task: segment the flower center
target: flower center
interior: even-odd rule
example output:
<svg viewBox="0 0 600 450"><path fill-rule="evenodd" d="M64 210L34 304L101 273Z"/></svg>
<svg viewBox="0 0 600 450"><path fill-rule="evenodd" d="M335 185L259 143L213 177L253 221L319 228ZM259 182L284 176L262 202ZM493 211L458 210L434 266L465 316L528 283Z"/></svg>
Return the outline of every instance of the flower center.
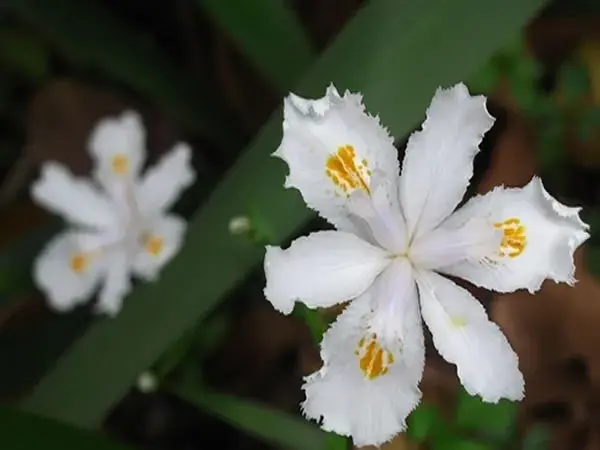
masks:
<svg viewBox="0 0 600 450"><path fill-rule="evenodd" d="M338 187L348 196L352 190L362 189L370 195L369 181L370 181L371 170L367 168L367 160L358 160L354 147L350 145L345 145L338 147L337 152L329 157L326 163L326 174L333 182Z"/></svg>
<svg viewBox="0 0 600 450"><path fill-rule="evenodd" d="M89 258L85 254L81 253L77 253L72 255L70 261L70 267L74 272L78 274L82 274L86 270L89 265Z"/></svg>
<svg viewBox="0 0 600 450"><path fill-rule="evenodd" d="M390 352L382 348L378 343L375 336L373 335L368 340L364 337L360 339L355 353L359 358L359 366L366 378L371 380L387 373L390 367L394 362L394 357Z"/></svg>
<svg viewBox="0 0 600 450"><path fill-rule="evenodd" d="M129 161L126 155L120 153L113 156L111 163L113 171L118 175L125 175L129 168Z"/></svg>
<svg viewBox="0 0 600 450"><path fill-rule="evenodd" d="M507 256L513 258L519 256L525 249L527 245L526 228L522 224L520 219L516 218L510 218L502 222L494 224L494 227L503 231L503 237L500 244L500 250L499 252L500 256Z"/></svg>
<svg viewBox="0 0 600 450"><path fill-rule="evenodd" d="M162 237L154 235L146 235L143 239L145 250L153 256L157 256L163 251L164 247L164 240Z"/></svg>

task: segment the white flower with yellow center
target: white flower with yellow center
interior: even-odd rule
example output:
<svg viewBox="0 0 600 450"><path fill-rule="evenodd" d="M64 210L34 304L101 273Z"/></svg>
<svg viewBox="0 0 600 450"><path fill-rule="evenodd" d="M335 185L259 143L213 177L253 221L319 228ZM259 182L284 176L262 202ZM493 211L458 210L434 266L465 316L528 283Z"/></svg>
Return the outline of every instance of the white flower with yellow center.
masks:
<svg viewBox="0 0 600 450"><path fill-rule="evenodd" d="M306 416L321 421L323 429L352 437L356 445L380 445L405 428L405 418L421 400L419 386L425 359L422 318L430 329L436 349L448 361L456 365L459 378L469 394L477 394L490 403L502 398L517 400L524 396L524 383L516 355L498 326L489 320L478 300L444 275L461 277L476 285L504 293L524 288L536 292L545 279L574 284L573 251L588 238L587 227L578 216L580 208L567 208L549 195L536 177L523 189L496 188L484 196L476 196L455 212L469 184L479 143L494 121L486 109L484 96L471 96L463 83L448 89L437 89L421 130L410 136L401 172L392 139L376 118L365 113L361 95L347 93L342 97L331 85L322 99L310 101L291 94L284 102L283 141L274 155L283 159L291 170L284 186L298 189L307 204L336 227L338 231L321 231L296 239L287 250L269 246L265 257L266 297L281 313L289 314L297 300L314 309L352 301L326 333L321 344L322 369L306 378L303 410Z"/></svg>
<svg viewBox="0 0 600 450"><path fill-rule="evenodd" d="M72 224L73 228L60 234L50 241L35 263L34 278L39 287L44 291L51 306L58 311L66 311L85 301L100 287L97 311L112 315L119 313L123 299L131 290L131 274L148 281L156 279L160 270L180 249L187 224L182 218L167 213L185 188L195 181L195 173L191 165L191 150L186 144L178 144L141 177L141 172L146 159L145 132L140 117L132 112L125 112L120 117L101 120L92 133L89 143L89 150L94 163L93 180L76 177L65 167L56 163L45 163L40 178L31 189L33 199Z"/></svg>

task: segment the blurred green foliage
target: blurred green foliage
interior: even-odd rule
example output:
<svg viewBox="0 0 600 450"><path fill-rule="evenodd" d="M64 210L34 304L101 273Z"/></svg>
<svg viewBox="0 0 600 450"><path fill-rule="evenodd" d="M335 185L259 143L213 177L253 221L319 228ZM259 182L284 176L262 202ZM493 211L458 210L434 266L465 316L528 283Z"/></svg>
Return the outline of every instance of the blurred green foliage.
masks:
<svg viewBox="0 0 600 450"><path fill-rule="evenodd" d="M320 343L323 336L328 327L328 322L321 311L317 310L311 310L303 304L297 303L293 311L293 315L306 323L310 329L313 339L317 345Z"/></svg>
<svg viewBox="0 0 600 450"><path fill-rule="evenodd" d="M236 143L231 129L227 126L228 118L221 105L205 83L199 82L184 71L177 68L174 62L153 43L114 15L110 9L101 2L93 0L55 0L51 2L44 0L5 0L6 7L46 36L71 63L84 68L94 68L131 87L171 112L190 128L202 132L205 137L226 148ZM20 54L19 41L7 40L12 55Z"/></svg>
<svg viewBox="0 0 600 450"><path fill-rule="evenodd" d="M315 55L310 42L299 19L284 0L254 0L250 2L242 0L225 1L219 0L197 0L198 4L233 38L238 47L257 68L271 85L277 89L282 95L286 94L293 82L300 78L302 74L309 66Z"/></svg>
<svg viewBox="0 0 600 450"><path fill-rule="evenodd" d="M458 395L454 412L447 418L441 415L437 407L431 404L423 403L409 416L407 433L413 442L429 444L431 450L513 450L519 447L521 439L516 426L517 404L513 402L503 400L496 404L483 402L478 396L471 396L462 388ZM535 427L523 439L522 450L546 450L548 441L549 433L547 429L542 427Z"/></svg>
<svg viewBox="0 0 600 450"><path fill-rule="evenodd" d="M30 450L34 449L55 450L77 449L96 450L126 450L130 448L118 444L104 437L97 436L92 433L85 431L47 419L2 406L0 410L0 447L12 450Z"/></svg>
<svg viewBox="0 0 600 450"><path fill-rule="evenodd" d="M546 428L541 426L533 427L525 437L523 443L523 450L547 450L550 446L551 436L549 430Z"/></svg>
<svg viewBox="0 0 600 450"><path fill-rule="evenodd" d="M38 82L48 76L50 70L49 63L49 50L42 41L24 31L9 27L0 28L0 67L11 73L19 75L34 82Z"/></svg>
<svg viewBox="0 0 600 450"><path fill-rule="evenodd" d="M195 384L186 384L180 381L173 391L182 398L186 399L210 414L220 418L230 424L281 448L293 450L334 450L340 439L321 430L301 418L257 404L250 401L201 389Z"/></svg>

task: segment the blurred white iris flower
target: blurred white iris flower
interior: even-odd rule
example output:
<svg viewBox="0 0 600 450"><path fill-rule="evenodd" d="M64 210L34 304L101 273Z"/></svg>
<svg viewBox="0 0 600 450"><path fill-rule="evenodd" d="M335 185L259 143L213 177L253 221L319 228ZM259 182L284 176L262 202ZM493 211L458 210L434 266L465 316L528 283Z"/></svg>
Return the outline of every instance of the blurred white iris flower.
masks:
<svg viewBox="0 0 600 450"><path fill-rule="evenodd" d="M335 231L318 231L294 241L288 249L268 246L265 259L266 297L278 311L289 314L298 300L311 308L331 306L351 301L324 336L321 346L322 368L305 379L304 415L319 421L324 429L352 437L356 446L383 444L405 428L405 419L422 398L419 388L425 357L422 319L431 331L435 347L448 362L456 365L459 378L467 391L487 402L524 397L524 383L516 355L499 327L489 320L483 307L470 293L445 276L460 277L476 285L503 293L521 289L537 291L545 279L574 284L574 252L589 236L576 208L566 207L551 197L537 177L521 190L498 187L484 195L475 196L455 212L466 191L482 137L494 125L483 96L471 96L463 83L436 91L421 128L409 138L401 173L393 140L378 118L366 114L360 95L347 92L343 96L331 85L323 98L312 101L291 94L284 101L283 142L274 154L290 166L285 187L298 189L307 205L336 227Z"/></svg>
<svg viewBox="0 0 600 450"><path fill-rule="evenodd" d="M185 144L177 144L143 175L141 173L146 159L145 132L141 119L135 112L124 112L119 117L102 119L92 132L89 142L89 149L94 164L93 179L76 177L64 166L50 161L42 167L41 176L32 186L31 193L34 200L51 211L63 217L72 227L51 240L36 261L34 268L34 280L46 295L50 305L57 311L67 311L89 299L100 288L96 311L113 316L120 311L124 297L131 291L131 274L147 281L155 280L161 268L178 252L183 240L186 227L185 220L168 212L183 191L195 181L195 173L191 165L191 149Z"/></svg>

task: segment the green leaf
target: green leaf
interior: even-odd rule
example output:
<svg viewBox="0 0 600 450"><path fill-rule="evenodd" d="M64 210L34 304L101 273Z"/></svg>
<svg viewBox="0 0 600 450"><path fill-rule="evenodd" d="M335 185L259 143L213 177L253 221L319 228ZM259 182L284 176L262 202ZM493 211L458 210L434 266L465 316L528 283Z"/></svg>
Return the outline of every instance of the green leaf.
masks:
<svg viewBox="0 0 600 450"><path fill-rule="evenodd" d="M202 132L217 143L227 146L232 142L231 128L212 93L200 82L179 68L154 45L113 14L102 2L90 0L6 0L7 6L47 36L67 57L82 67L98 69L130 86L172 112L180 120L192 129Z"/></svg>
<svg viewBox="0 0 600 450"><path fill-rule="evenodd" d="M478 396L471 396L461 389L456 412L456 424L459 428L469 430L476 430L497 438L505 438L511 435L516 416L516 403L503 400L496 404L488 403L483 402Z"/></svg>
<svg viewBox="0 0 600 450"><path fill-rule="evenodd" d="M272 245L276 243L276 234L272 228L269 217L265 217L263 211L265 206L261 204L256 204L252 200L248 200L255 204L247 206L248 212L247 216L250 220L251 228L250 232L246 238L250 238L252 243L263 246L268 245Z"/></svg>
<svg viewBox="0 0 600 450"><path fill-rule="evenodd" d="M538 62L524 52L524 53L515 59L511 72L515 78L529 82L532 86L535 85L538 79L542 72L541 68Z"/></svg>
<svg viewBox="0 0 600 450"><path fill-rule="evenodd" d="M482 67L475 75L471 77L468 83L469 88L473 93L490 94L499 81L501 74L498 67L494 64L490 62Z"/></svg>
<svg viewBox="0 0 600 450"><path fill-rule="evenodd" d="M234 41L241 52L245 54L261 73L268 80L282 93L287 93L293 82L299 79L313 59L313 51L307 36L300 22L284 0L231 0L227 1L219 0L196 0L200 4L222 29L226 31Z"/></svg>
<svg viewBox="0 0 600 450"><path fill-rule="evenodd" d="M551 435L549 431L546 427L542 426L534 426L526 435L523 441L523 450L546 450L550 448L551 439Z"/></svg>
<svg viewBox="0 0 600 450"><path fill-rule="evenodd" d="M521 78L512 74L509 74L509 82L512 94L513 94L520 108L527 113L535 107L539 94L536 90L533 80Z"/></svg>
<svg viewBox="0 0 600 450"><path fill-rule="evenodd" d="M537 157L541 167L544 169L555 167L561 160L564 156L565 134L566 126L561 116L556 115L550 115L542 119L538 128L539 147L537 153Z"/></svg>
<svg viewBox="0 0 600 450"><path fill-rule="evenodd" d="M329 326L319 310L310 309L303 304L297 303L294 309L293 314L305 322L310 329L314 342L318 344L320 343L323 335Z"/></svg>
<svg viewBox="0 0 600 450"><path fill-rule="evenodd" d="M593 137L593 133L599 129L600 125L600 107L591 107L584 110L581 115L579 123L579 137L581 141L587 141Z"/></svg>
<svg viewBox="0 0 600 450"><path fill-rule="evenodd" d="M508 78L512 93L520 107L529 114L537 108L541 99L547 97L538 90L537 86L540 69L536 61L531 58L525 51L523 38L520 38L513 48L515 52L511 55L509 60L506 74Z"/></svg>
<svg viewBox="0 0 600 450"><path fill-rule="evenodd" d="M151 371L160 382L169 375L185 358L193 347L195 336L195 329L190 329L185 332L159 359Z"/></svg>
<svg viewBox="0 0 600 450"><path fill-rule="evenodd" d="M208 319L203 321L195 327L186 331L175 344L170 347L158 360L151 371L161 381L169 375L179 366L191 363L193 368L204 358L208 356L222 341L230 327L230 316L226 313L220 311ZM195 373L194 376L199 375Z"/></svg>
<svg viewBox="0 0 600 450"><path fill-rule="evenodd" d="M103 437L47 419L2 406L0 410L0 448L15 450L30 450L34 449L53 450L77 449L94 450L126 450L130 448L110 441Z"/></svg>
<svg viewBox="0 0 600 450"><path fill-rule="evenodd" d="M559 73L559 81L560 89L567 103L573 102L579 100L590 91L590 81L586 67L580 63L572 62L561 65Z"/></svg>
<svg viewBox="0 0 600 450"><path fill-rule="evenodd" d="M85 309L80 309L70 314L50 314L40 317L35 326L7 327L0 335L0 359L3 363L0 372L0 396L7 396L17 392L25 392L38 382L56 360L84 331L90 322L90 315ZM0 290L0 307L5 307L14 302L22 301L33 292L34 286L31 277L31 265L44 243L61 229L61 220L51 219L45 224L22 235L6 249L0 253L0 272L9 277L3 280Z"/></svg>
<svg viewBox="0 0 600 450"><path fill-rule="evenodd" d="M7 278L3 278L0 284L0 306L4 305L10 295L24 291L31 291L33 287L33 283L31 279L31 266L42 246L46 242L61 228L61 221L57 219L51 219L46 224L33 229L16 238L13 242L0 252L0 272L6 274Z"/></svg>
<svg viewBox="0 0 600 450"><path fill-rule="evenodd" d="M219 418L235 427L275 445L292 450L326 450L327 438L328 434L322 431L315 425L299 417L292 416L287 413L278 411L256 403L231 396L188 387L174 388L174 393L183 399L196 405L204 411Z"/></svg>
<svg viewBox="0 0 600 450"><path fill-rule="evenodd" d="M0 370L0 396L10 396L17 392L26 392L40 380L65 350L84 332L91 321L91 314L82 308L70 314L48 314L36 319L36 323L29 326L18 326L6 327L0 335L0 359L2 363L2 370Z"/></svg>
<svg viewBox="0 0 600 450"><path fill-rule="evenodd" d="M410 415L408 418L408 425L407 432L408 436L418 442L422 441L432 435L444 425L438 411L437 407L434 405L422 402Z"/></svg>
<svg viewBox="0 0 600 450"><path fill-rule="evenodd" d="M524 57L527 53L527 45L523 35L519 34L511 37L500 49L500 52L504 58L512 62L513 63Z"/></svg>
<svg viewBox="0 0 600 450"><path fill-rule="evenodd" d="M207 315L224 296L233 290L264 257L264 249L245 239L237 239L229 234L229 220L244 213L249 206L261 211L260 216L269 223L275 242L284 241L314 215L305 205L296 191L283 189L286 171L284 163L270 156L281 140L281 113L277 112L235 164L190 224L185 244L180 253L163 271L159 282L142 284L125 302L125 307L117 317L100 321L59 360L54 368L23 403L27 409L86 427L98 426L107 412L126 392L139 373L148 367L189 328ZM480 67L491 53L528 22L531 16L544 4L544 0L509 0L484 4L478 0L422 0L371 0L349 23L331 46L311 68L294 90L301 95L322 96L327 86L332 80L340 90L349 89L362 92L369 111L378 115L396 137L403 137L420 121L436 88L466 79Z"/></svg>
<svg viewBox="0 0 600 450"><path fill-rule="evenodd" d="M201 358L209 355L223 340L230 328L231 324L231 317L227 314L223 313L219 313L199 325L200 329L196 331L195 340L194 352L197 358Z"/></svg>
<svg viewBox="0 0 600 450"><path fill-rule="evenodd" d="M529 117L534 119L541 120L562 120L561 111L555 101L552 97L544 96L540 95L530 109L526 112Z"/></svg>
<svg viewBox="0 0 600 450"><path fill-rule="evenodd" d="M326 450L349 450L351 447L349 438L342 436L337 435L333 433L328 433L326 436L326 442L325 446Z"/></svg>
<svg viewBox="0 0 600 450"><path fill-rule="evenodd" d="M434 450L497 450L490 445L485 443L470 439L454 436L455 437L448 438L444 440L437 440L434 446Z"/></svg>

